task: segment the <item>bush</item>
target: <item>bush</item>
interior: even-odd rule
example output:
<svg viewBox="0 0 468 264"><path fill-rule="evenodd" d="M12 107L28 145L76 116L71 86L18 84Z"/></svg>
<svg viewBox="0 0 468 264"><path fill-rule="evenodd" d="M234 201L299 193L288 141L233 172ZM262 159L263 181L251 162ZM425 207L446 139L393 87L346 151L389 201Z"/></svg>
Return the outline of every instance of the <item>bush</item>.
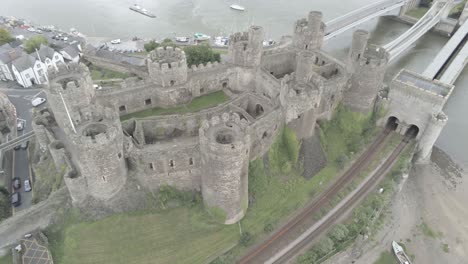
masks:
<svg viewBox="0 0 468 264"><path fill-rule="evenodd" d="M264 232L267 233L269 233L273 231L274 229L274 227L272 223L269 223L265 224L264 228Z"/></svg>
<svg viewBox="0 0 468 264"><path fill-rule="evenodd" d="M0 187L0 220L8 218L10 215L10 209L11 207L10 202L9 193L6 188L2 187Z"/></svg>
<svg viewBox="0 0 468 264"><path fill-rule="evenodd" d="M346 226L342 224L338 224L330 231L329 235L332 241L336 244L339 242L341 242L347 239L349 232L349 231Z"/></svg>
<svg viewBox="0 0 468 264"><path fill-rule="evenodd" d="M9 31L3 28L0 28L0 46L13 41L14 39L11 35Z"/></svg>
<svg viewBox="0 0 468 264"><path fill-rule="evenodd" d="M205 64L209 62L216 62L214 61L220 62L221 58L219 53L215 53L212 48L207 45L198 45L196 46L189 46L184 48L184 50L186 54L187 59L187 63L189 67L193 65Z"/></svg>
<svg viewBox="0 0 468 264"><path fill-rule="evenodd" d="M180 206L184 206L193 207L201 202L201 195L192 191L182 191L178 190L171 186L161 186L158 192L157 197L159 201L162 208L166 209L167 205L172 202L173 203Z"/></svg>
<svg viewBox="0 0 468 264"><path fill-rule="evenodd" d="M43 45L47 45L48 43L47 39L43 36L34 36L27 40L24 44L24 48L27 53L31 53L40 48L41 44Z"/></svg>
<svg viewBox="0 0 468 264"><path fill-rule="evenodd" d="M171 39L166 38L160 43L156 42L155 40L151 40L151 41L145 44L144 45L144 49L148 52L152 51L153 50L158 48L159 47L168 47L166 46L176 47L176 46Z"/></svg>
<svg viewBox="0 0 468 264"><path fill-rule="evenodd" d="M245 247L249 246L253 241L253 236L248 232L243 232L239 240L239 244Z"/></svg>
<svg viewBox="0 0 468 264"><path fill-rule="evenodd" d="M298 161L300 147L300 143L296 136L292 130L285 126L279 134L277 138L271 147L268 153L269 162L271 167L274 171L279 172L283 174L288 174L291 172L292 168L296 166Z"/></svg>

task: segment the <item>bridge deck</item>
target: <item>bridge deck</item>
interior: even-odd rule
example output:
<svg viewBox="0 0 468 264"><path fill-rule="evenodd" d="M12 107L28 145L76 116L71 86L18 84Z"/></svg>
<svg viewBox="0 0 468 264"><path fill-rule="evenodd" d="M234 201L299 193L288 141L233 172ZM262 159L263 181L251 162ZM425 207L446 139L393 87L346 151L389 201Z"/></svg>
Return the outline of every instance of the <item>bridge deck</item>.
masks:
<svg viewBox="0 0 468 264"><path fill-rule="evenodd" d="M460 44L468 33L468 24L466 21L456 32L437 55L431 63L425 70L423 73L423 75L429 78L434 79L438 73L443 67L450 57Z"/></svg>
<svg viewBox="0 0 468 264"><path fill-rule="evenodd" d="M454 84L456 80L468 62L468 45L465 44L464 46L457 55L450 65L446 70L440 79L440 81L449 84ZM468 24L468 23L465 22L464 24Z"/></svg>
<svg viewBox="0 0 468 264"><path fill-rule="evenodd" d="M421 78L423 77L418 74L414 74L410 72L406 71L402 71L397 77L397 81L398 80L404 83L410 84L417 87L422 89L433 93L444 97L448 95L450 92L450 87L447 86L440 83L436 83L432 81L429 79Z"/></svg>

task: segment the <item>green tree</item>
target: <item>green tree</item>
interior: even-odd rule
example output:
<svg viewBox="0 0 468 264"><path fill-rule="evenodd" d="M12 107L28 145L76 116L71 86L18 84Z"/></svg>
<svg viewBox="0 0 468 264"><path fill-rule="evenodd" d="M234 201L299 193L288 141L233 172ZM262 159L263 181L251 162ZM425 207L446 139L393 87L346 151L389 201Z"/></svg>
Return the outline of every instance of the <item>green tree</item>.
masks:
<svg viewBox="0 0 468 264"><path fill-rule="evenodd" d="M342 224L339 224L334 227L329 234L330 238L335 242L335 244L339 242L344 241L347 237L349 233L349 231L346 226Z"/></svg>
<svg viewBox="0 0 468 264"><path fill-rule="evenodd" d="M4 219L10 216L10 210L11 206L10 203L9 194L7 190L3 187L0 187L0 220Z"/></svg>
<svg viewBox="0 0 468 264"><path fill-rule="evenodd" d="M253 241L253 237L252 236L249 232L243 232L241 236L239 242L241 245L246 247L250 245Z"/></svg>
<svg viewBox="0 0 468 264"><path fill-rule="evenodd" d="M9 31L3 28L0 28L0 46L4 44L8 43L14 40L14 39L11 35Z"/></svg>
<svg viewBox="0 0 468 264"><path fill-rule="evenodd" d="M221 57L219 53L214 52L212 48L207 45L198 45L196 46L191 46L184 48L187 58L187 62L189 67L193 65L205 64L209 62L216 62L214 61L220 62Z"/></svg>
<svg viewBox="0 0 468 264"><path fill-rule="evenodd" d="M151 41L145 44L144 45L144 49L148 52L149 52L159 47L160 45L159 43L154 40L151 40Z"/></svg>
<svg viewBox="0 0 468 264"><path fill-rule="evenodd" d="M27 53L31 53L40 48L41 44L45 45L49 44L48 43L47 39L43 36L34 36L27 40L24 44L24 48Z"/></svg>
<svg viewBox="0 0 468 264"><path fill-rule="evenodd" d="M331 252L334 248L334 244L332 240L328 237L324 237L326 238L321 239L318 244L317 243L315 247L314 245L314 251L316 252L318 256L322 257L326 255Z"/></svg>

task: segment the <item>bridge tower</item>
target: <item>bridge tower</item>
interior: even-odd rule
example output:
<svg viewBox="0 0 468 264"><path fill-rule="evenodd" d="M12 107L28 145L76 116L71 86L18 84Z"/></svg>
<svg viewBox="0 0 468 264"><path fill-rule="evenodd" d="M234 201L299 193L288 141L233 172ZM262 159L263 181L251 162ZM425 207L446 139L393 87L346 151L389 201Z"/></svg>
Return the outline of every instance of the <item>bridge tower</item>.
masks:
<svg viewBox="0 0 468 264"><path fill-rule="evenodd" d="M321 12L317 11L311 11L308 15L307 19L304 18L297 21L295 24L293 39L293 46L300 50L307 50L320 49L323 43L325 31L325 25L322 20L323 16Z"/></svg>
<svg viewBox="0 0 468 264"><path fill-rule="evenodd" d="M215 116L209 121L204 121L199 131L202 175L201 184L202 194L205 205L210 212L216 213L223 217L224 224L233 224L242 219L246 212L248 205L248 170L250 146L250 137L247 131L247 121L243 120L241 122L239 115L224 113L220 116Z"/></svg>
<svg viewBox="0 0 468 264"><path fill-rule="evenodd" d="M185 52L181 49L167 46L169 47L160 47L153 51L148 55L147 64L149 75L153 82L159 86L166 87L183 84L187 81L187 65Z"/></svg>
<svg viewBox="0 0 468 264"><path fill-rule="evenodd" d="M264 31L262 27L258 26L251 26L248 32L238 32L230 36L229 46L228 51L228 55L231 61L235 65L245 67L257 68L260 64L263 51Z"/></svg>
<svg viewBox="0 0 468 264"><path fill-rule="evenodd" d="M367 112L373 109L375 99L379 90L383 87L383 82L389 58L389 53L383 48L372 45L367 47L362 55L359 53L352 53L356 57L351 57L349 61L349 66L351 70L351 75L347 86L344 92L343 103L355 111L363 112ZM363 34L355 37L361 39L360 45L362 44Z"/></svg>
<svg viewBox="0 0 468 264"><path fill-rule="evenodd" d="M429 161L432 151L433 145L434 145L442 130L448 121L448 117L442 112L436 115L432 115L420 139L418 146L417 159L421 162L425 162Z"/></svg>

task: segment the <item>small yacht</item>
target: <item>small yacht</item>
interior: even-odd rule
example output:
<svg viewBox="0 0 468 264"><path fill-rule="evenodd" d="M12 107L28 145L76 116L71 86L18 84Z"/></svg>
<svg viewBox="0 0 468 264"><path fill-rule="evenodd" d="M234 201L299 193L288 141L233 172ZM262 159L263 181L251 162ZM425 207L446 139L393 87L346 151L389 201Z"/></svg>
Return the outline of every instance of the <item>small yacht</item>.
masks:
<svg viewBox="0 0 468 264"><path fill-rule="evenodd" d="M130 10L134 11L147 16L153 18L157 17L156 16L144 8L143 8L137 4L133 4L135 5L129 7Z"/></svg>
<svg viewBox="0 0 468 264"><path fill-rule="evenodd" d="M198 41L203 41L211 39L211 36L206 35L201 33L195 33L194 35L194 39Z"/></svg>
<svg viewBox="0 0 468 264"><path fill-rule="evenodd" d="M230 8L238 11L245 11L245 7L242 6L237 4L234 4L230 5Z"/></svg>
<svg viewBox="0 0 468 264"><path fill-rule="evenodd" d="M176 37L176 42L183 43L188 43L189 41L189 37Z"/></svg>
<svg viewBox="0 0 468 264"><path fill-rule="evenodd" d="M404 251L404 250L397 242L393 241L392 244L392 246L394 253L398 260L399 264L411 264L409 257L408 257Z"/></svg>
<svg viewBox="0 0 468 264"><path fill-rule="evenodd" d="M229 42L229 38L225 36L219 36L215 37L214 41L214 45L216 46L223 47L227 47Z"/></svg>

